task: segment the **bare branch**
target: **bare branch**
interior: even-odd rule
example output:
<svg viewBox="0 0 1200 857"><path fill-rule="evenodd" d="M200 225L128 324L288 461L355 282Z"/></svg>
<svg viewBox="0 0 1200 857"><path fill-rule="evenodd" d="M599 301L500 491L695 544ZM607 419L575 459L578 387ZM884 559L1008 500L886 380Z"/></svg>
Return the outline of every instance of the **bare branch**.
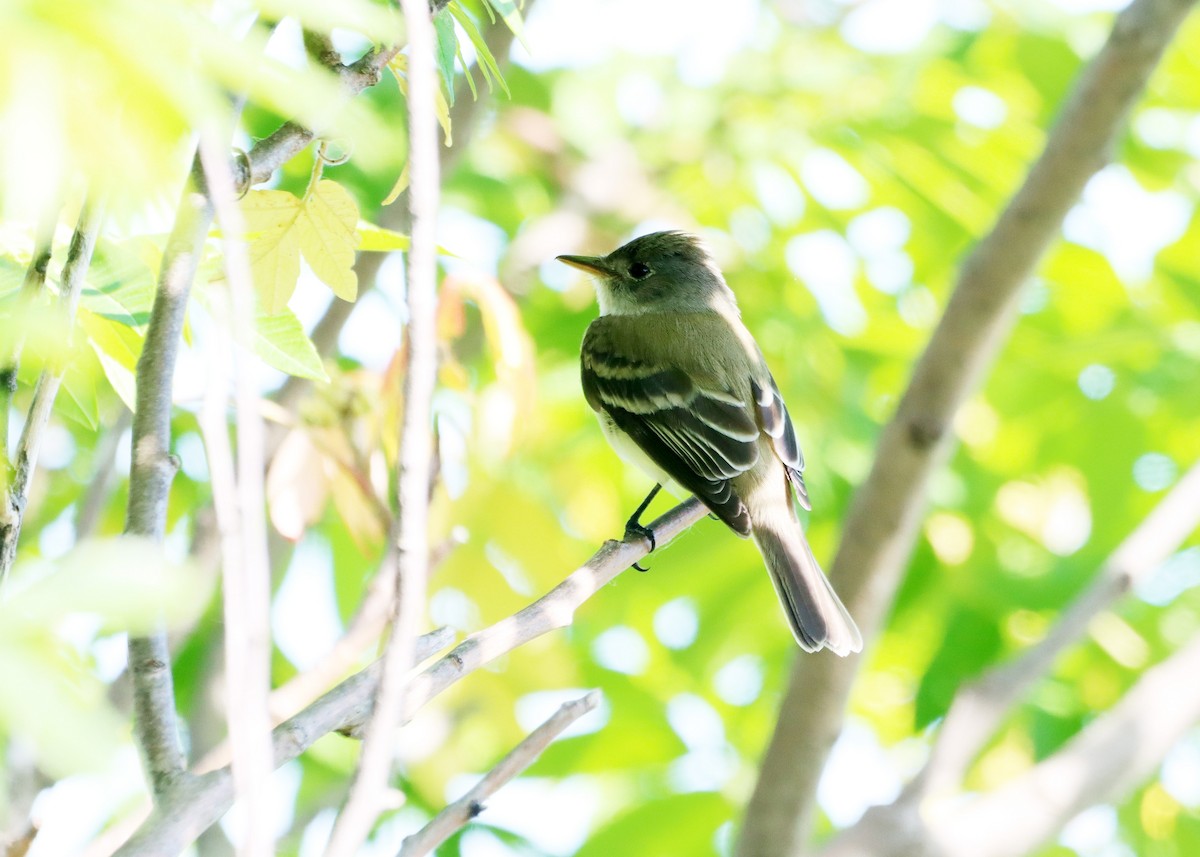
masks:
<svg viewBox="0 0 1200 857"><path fill-rule="evenodd" d="M328 690L337 679L342 677L367 647L377 640L391 613L391 586L374 588L360 609L347 632L320 662L273 691L268 700L273 725L279 725L297 714ZM452 629L444 626L418 637L416 656L418 662L425 660L452 644L455 635ZM227 742L216 746L194 765L193 770L201 775L229 764L230 750ZM394 580L394 575L378 575L375 580Z"/></svg>
<svg viewBox="0 0 1200 857"><path fill-rule="evenodd" d="M43 370L37 382L29 412L16 448L10 481L0 498L0 585L4 583L14 564L30 482L36 467L40 446L65 370L65 364L60 363ZM63 269L58 309L68 331L72 326L80 294L92 257L102 218L98 206L84 202ZM36 289L44 279L44 271L39 272L40 263L36 260L27 275L25 289ZM1 402L7 410L7 400ZM14 353L14 368L17 357Z"/></svg>
<svg viewBox="0 0 1200 857"><path fill-rule="evenodd" d="M407 720L429 700L471 672L547 632L571 624L576 610L601 588L648 553L648 545L642 537L627 541L607 541L585 564L571 573L562 583L523 610L467 638L453 650L417 675L410 683L403 716ZM227 767L184 781L116 853L117 857L173 857L227 811L234 797ZM276 766L297 757L319 738L332 731L355 735L368 719L379 680L380 662L350 677L273 731ZM707 514L707 509L693 498L671 509L648 526L654 531L659 550Z"/></svg>
<svg viewBox="0 0 1200 857"><path fill-rule="evenodd" d="M647 553L645 540L638 538L628 541L608 541L582 566L574 571L552 590L517 613L468 637L450 652L414 678L410 684L404 712L405 722L430 700L473 671L550 631L567 627L573 622L576 610L594 594ZM659 549L706 515L709 511L693 497L670 510L651 524ZM357 735L364 720L351 720L341 730Z"/></svg>
<svg viewBox="0 0 1200 857"><path fill-rule="evenodd" d="M81 501L75 521L76 540L80 541L92 534L110 497L118 447L125 432L131 426L131 414L122 404L114 422L106 427L93 454L94 472Z"/></svg>
<svg viewBox="0 0 1200 857"><path fill-rule="evenodd" d="M437 372L436 312L436 222L440 182L435 96L439 85L435 63L435 35L426 0L401 0L408 36L408 91L410 191L409 198L413 225L411 247L407 258L408 364L403 383L403 418L398 459L398 517L395 618L382 662L382 675L347 801L335 823L326 853L330 857L351 857L365 841L383 805L383 798L393 769L395 733L403 711L409 671L415 666L414 649L425 608L429 552L427 525L432 454L432 404Z"/></svg>
<svg viewBox="0 0 1200 857"><path fill-rule="evenodd" d="M262 857L274 853L273 836L269 820L270 776L273 769L268 702L270 687L270 579L264 511L263 425L259 405L257 360L244 350L254 335L254 289L242 218L223 146L207 135L201 138L200 151L211 195L223 231L228 317L232 340L222 334L220 323L214 328L215 348L210 349L209 393L202 423L210 457L215 509L222 536L224 563L225 671L228 689L227 723L233 750L232 767L236 794L245 807L240 854ZM240 364L234 374L237 453L236 479L227 431L226 408L230 371L234 358Z"/></svg>
<svg viewBox="0 0 1200 857"><path fill-rule="evenodd" d="M1022 698L1031 685L1050 671L1059 655L1087 632L1092 619L1119 599L1164 561L1200 523L1200 462L1183 477L1132 533L1128 535L1104 563L1090 587L1065 609L1046 637L1008 664L1003 664L958 692L944 720L921 783L926 794L935 795L958 787L969 764L997 729L1011 707Z"/></svg>
<svg viewBox="0 0 1200 857"><path fill-rule="evenodd" d="M24 342L22 331L13 330L11 343L0 356L0 402L0 492L7 490L11 477L8 455L9 443L9 414L11 400L17 389L19 364ZM51 258L53 241L58 218L58 207L52 207L36 227L32 257L25 273L18 301L20 306L28 306L31 300L44 287ZM11 513L11 508L0 493L0 527L8 524ZM4 579L2 566L0 568L0 584Z"/></svg>
<svg viewBox="0 0 1200 857"><path fill-rule="evenodd" d="M213 216L213 208L204 185L203 174L197 158L185 188L164 253L146 336L136 369L136 403L132 429L132 448L126 532L161 540L164 534L169 490L179 463L170 452L170 425L173 375L179 352L189 293ZM184 774L185 762L179 738L169 651L164 631L148 637L129 638L129 666L134 688L134 729L151 790L157 801Z"/></svg>
<svg viewBox="0 0 1200 857"><path fill-rule="evenodd" d="M485 801L500 788L531 765L558 735L585 714L597 707L603 696L600 691L594 690L583 697L563 704L552 716L534 730L463 796L446 807L420 830L405 839L398 857L419 857L430 853L458 830L463 827L483 811Z"/></svg>
<svg viewBox="0 0 1200 857"><path fill-rule="evenodd" d="M1136 0L1117 17L1111 37L1080 77L1029 176L986 238L979 243L964 264L954 292L891 422L883 429L871 474L856 494L830 575L868 640L877 632L891 604L919 529L929 477L948 459L952 446L951 422L956 411L983 377L1015 319L1020 290L1059 231L1063 219L1089 179L1108 161L1116 138L1145 83L1194 0ZM808 834L817 782L829 749L840 729L844 708L859 660L822 657L797 658L783 706L742 829L737 854L746 857L800 853Z"/></svg>

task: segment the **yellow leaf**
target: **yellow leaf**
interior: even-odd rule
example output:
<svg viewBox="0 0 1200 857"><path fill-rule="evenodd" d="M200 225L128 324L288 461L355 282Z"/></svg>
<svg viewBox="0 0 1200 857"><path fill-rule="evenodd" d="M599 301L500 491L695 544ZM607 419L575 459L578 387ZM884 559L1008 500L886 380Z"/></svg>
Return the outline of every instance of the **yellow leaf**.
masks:
<svg viewBox="0 0 1200 857"><path fill-rule="evenodd" d="M437 87L435 95L435 110L438 121L441 126L445 139L444 144L447 148L452 146L452 139L450 109L445 95L440 87Z"/></svg>
<svg viewBox="0 0 1200 857"><path fill-rule="evenodd" d="M342 299L352 301L357 296L357 278L353 268L355 249L358 242L357 226L359 219L357 207L349 192L335 182L322 179L302 200L285 191L252 191L243 202L252 273L263 312L275 315L283 310L294 291L300 272L299 261L302 253L311 270Z"/></svg>
<svg viewBox="0 0 1200 857"><path fill-rule="evenodd" d="M357 249L361 251L387 252L408 250L410 245L410 239L407 235L364 221L360 221L357 227L359 241Z"/></svg>
<svg viewBox="0 0 1200 857"><path fill-rule="evenodd" d="M388 205L395 201L407 188L409 183L409 168L407 160L397 181L382 203L384 205Z"/></svg>
<svg viewBox="0 0 1200 857"><path fill-rule="evenodd" d="M284 309L294 290L299 276L299 257L300 247L295 234L295 228L303 207L302 201L293 195L283 191L250 191L241 203L245 219L252 276L264 311L270 314L277 313Z"/></svg>
<svg viewBox="0 0 1200 857"><path fill-rule="evenodd" d="M344 187L330 180L321 180L304 199L302 214L297 220L296 229L300 251L315 274L332 289L337 296L347 301L354 301L357 295L357 278L353 268L358 236L359 212L354 199Z"/></svg>

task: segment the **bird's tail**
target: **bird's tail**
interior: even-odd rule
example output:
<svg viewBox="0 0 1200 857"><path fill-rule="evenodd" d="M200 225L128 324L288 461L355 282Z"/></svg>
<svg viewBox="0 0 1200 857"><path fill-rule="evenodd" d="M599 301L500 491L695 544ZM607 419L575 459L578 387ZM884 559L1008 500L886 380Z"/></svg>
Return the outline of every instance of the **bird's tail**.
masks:
<svg viewBox="0 0 1200 857"><path fill-rule="evenodd" d="M858 628L820 568L809 547L798 520L791 514L777 514L753 525L753 537L762 555L794 636L803 649L812 653L826 647L841 657L862 650L862 639Z"/></svg>

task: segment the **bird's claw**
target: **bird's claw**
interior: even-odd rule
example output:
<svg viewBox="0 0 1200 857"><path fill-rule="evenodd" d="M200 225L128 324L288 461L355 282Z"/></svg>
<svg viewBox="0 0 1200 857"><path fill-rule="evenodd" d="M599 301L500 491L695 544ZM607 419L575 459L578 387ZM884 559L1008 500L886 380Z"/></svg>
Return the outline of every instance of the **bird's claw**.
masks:
<svg viewBox="0 0 1200 857"><path fill-rule="evenodd" d="M643 525L635 519L627 522L625 530L625 538L627 541L635 538L644 538L650 543L649 552L653 552L656 548L656 538L653 530ZM634 562L632 567L639 571L644 572L649 570Z"/></svg>

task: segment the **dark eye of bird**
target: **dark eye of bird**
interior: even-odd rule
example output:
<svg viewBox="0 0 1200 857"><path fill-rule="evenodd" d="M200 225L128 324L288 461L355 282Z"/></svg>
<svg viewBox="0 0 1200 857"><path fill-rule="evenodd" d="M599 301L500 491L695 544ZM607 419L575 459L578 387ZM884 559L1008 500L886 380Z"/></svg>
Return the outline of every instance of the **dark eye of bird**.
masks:
<svg viewBox="0 0 1200 857"><path fill-rule="evenodd" d="M644 263L640 262L634 262L629 269L629 275L635 279L642 279L650 275L651 271L650 267Z"/></svg>

